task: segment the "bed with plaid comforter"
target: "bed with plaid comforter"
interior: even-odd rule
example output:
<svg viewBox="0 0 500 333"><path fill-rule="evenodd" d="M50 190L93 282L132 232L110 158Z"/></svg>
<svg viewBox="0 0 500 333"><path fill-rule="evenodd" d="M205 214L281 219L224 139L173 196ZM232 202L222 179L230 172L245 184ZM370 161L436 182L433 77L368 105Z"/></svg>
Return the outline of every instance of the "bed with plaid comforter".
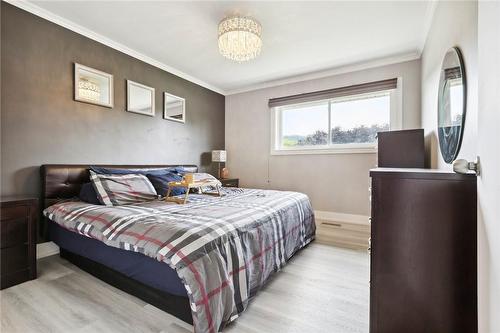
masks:
<svg viewBox="0 0 500 333"><path fill-rule="evenodd" d="M314 239L315 231L314 215L308 197L302 193L266 190L222 188L224 196L190 195L188 204L179 205L157 200L138 204L109 207L89 204L79 201L70 201L58 203L44 210L44 215L66 229L101 241L107 245L140 253L166 263L175 269L186 289L190 301L195 332L216 332L235 319L247 307L249 300L265 283L272 273L278 271L293 254Z"/></svg>

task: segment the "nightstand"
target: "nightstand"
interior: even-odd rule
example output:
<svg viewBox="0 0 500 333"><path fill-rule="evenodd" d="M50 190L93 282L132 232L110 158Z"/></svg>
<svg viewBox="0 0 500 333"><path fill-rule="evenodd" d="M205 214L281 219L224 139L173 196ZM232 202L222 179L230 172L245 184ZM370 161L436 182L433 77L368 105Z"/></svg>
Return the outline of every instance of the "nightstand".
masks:
<svg viewBox="0 0 500 333"><path fill-rule="evenodd" d="M37 215L38 199L31 197L19 197L2 197L0 203L0 239L1 237L0 250L1 266L0 289L7 288L36 278L36 265Z"/></svg>
<svg viewBox="0 0 500 333"><path fill-rule="evenodd" d="M224 179L219 179L221 182L223 187L239 187L239 179L237 178L226 178Z"/></svg>

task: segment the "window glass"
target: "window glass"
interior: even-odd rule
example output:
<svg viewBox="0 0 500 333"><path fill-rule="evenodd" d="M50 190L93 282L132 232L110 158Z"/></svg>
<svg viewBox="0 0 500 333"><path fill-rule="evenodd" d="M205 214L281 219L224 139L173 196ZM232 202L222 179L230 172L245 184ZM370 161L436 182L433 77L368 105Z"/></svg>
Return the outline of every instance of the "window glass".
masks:
<svg viewBox="0 0 500 333"><path fill-rule="evenodd" d="M354 97L346 100L332 101L331 108L331 138L333 144L362 143L375 143L377 132L382 131L388 131L390 128L390 95L387 93L381 96L377 96L358 98Z"/></svg>
<svg viewBox="0 0 500 333"><path fill-rule="evenodd" d="M282 133L281 144L284 148L324 145L328 145L328 102L323 103L307 104L283 109L281 113L281 123Z"/></svg>
<svg viewBox="0 0 500 333"><path fill-rule="evenodd" d="M279 107L274 109L276 122L275 135L275 149L280 150L335 149L346 147L375 147L377 132L390 130L391 114L391 93L395 90L388 90L381 92L348 96L325 100Z"/></svg>

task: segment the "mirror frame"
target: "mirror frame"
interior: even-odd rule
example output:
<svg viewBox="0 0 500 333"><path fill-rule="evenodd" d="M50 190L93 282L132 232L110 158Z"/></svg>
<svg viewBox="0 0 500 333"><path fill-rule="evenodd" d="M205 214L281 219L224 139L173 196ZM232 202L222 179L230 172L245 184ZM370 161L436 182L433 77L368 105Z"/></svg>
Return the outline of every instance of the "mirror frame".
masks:
<svg viewBox="0 0 500 333"><path fill-rule="evenodd" d="M154 117L156 112L155 105L155 88L147 86L143 84L130 80L126 80L126 86L127 98L126 111L129 112L140 114L152 117ZM131 87L135 87L143 90L149 92L150 106L149 111L143 111L136 109L132 107L132 101L134 98Z"/></svg>
<svg viewBox="0 0 500 333"><path fill-rule="evenodd" d="M466 117L467 105L467 82L466 71L465 67L462 53L459 47L455 46L447 50L443 59L440 70L440 76L438 84L438 96L437 129L439 147L443 160L448 164L452 163L457 157L461 149L462 141L464 134ZM444 155L441 145L441 141L439 137L439 130L440 126L439 121L440 110L442 103L440 103L442 97L441 92L441 73L443 70L443 63L446 56L452 49L457 56L459 61L460 69L462 74L463 90L463 99L462 114L461 127L459 136L457 146L451 160L447 160Z"/></svg>
<svg viewBox="0 0 500 333"><path fill-rule="evenodd" d="M185 98L180 97L166 92L164 92L164 104L163 117L164 119L173 121L181 123L185 123L186 121L186 102ZM167 97L170 97L182 100L183 109L182 112L183 115L182 120L171 117L166 116L167 108Z"/></svg>

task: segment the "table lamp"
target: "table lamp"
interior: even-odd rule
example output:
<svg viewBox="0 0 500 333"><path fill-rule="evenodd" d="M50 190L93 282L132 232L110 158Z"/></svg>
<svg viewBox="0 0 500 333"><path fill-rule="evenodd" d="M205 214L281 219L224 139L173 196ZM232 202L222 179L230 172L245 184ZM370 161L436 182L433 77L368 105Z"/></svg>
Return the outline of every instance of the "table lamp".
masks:
<svg viewBox="0 0 500 333"><path fill-rule="evenodd" d="M218 165L217 178L221 178L220 165L221 162L226 162L227 156L226 151L224 150L213 150L212 153L212 162L218 162Z"/></svg>

